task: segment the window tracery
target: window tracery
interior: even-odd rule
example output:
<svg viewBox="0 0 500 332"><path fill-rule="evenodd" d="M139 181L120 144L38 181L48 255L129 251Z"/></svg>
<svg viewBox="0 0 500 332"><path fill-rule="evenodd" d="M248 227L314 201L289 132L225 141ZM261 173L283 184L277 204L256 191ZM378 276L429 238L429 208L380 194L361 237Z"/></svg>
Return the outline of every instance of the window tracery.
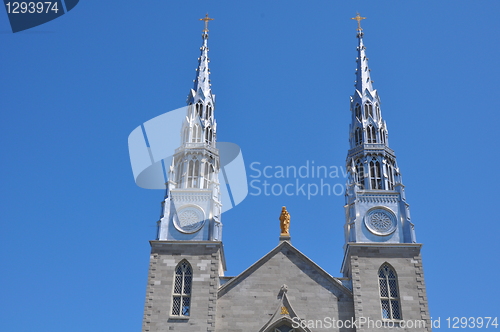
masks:
<svg viewBox="0 0 500 332"><path fill-rule="evenodd" d="M401 315L400 306L398 286L397 276L393 268L388 264L384 263L379 270L378 274L382 316L383 319L393 319L397 320L401 319Z"/></svg>
<svg viewBox="0 0 500 332"><path fill-rule="evenodd" d="M171 316L182 316L186 317L190 316L191 301L192 281L192 269L190 264L186 260L182 260L177 266L175 270L174 283L172 301L172 307Z"/></svg>

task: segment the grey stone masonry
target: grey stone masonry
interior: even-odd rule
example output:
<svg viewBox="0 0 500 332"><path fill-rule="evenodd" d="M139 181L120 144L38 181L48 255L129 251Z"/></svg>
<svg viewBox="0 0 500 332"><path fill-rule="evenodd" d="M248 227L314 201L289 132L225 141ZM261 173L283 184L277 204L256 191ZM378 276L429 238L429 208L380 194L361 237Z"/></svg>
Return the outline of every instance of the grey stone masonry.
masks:
<svg viewBox="0 0 500 332"><path fill-rule="evenodd" d="M310 327L304 331L356 331L352 329L335 329L328 325L333 321L350 321L354 315L351 291L342 285L341 281L331 276L286 241L282 241L277 247L242 273L219 288L217 304L217 332L243 332L274 331L274 327L287 321L290 326L301 319L305 320L305 325ZM301 328L294 331L303 331Z"/></svg>
<svg viewBox="0 0 500 332"><path fill-rule="evenodd" d="M431 324L428 306L421 258L420 254L421 244L383 244L349 243L344 263L349 265L347 269L352 279L355 315L358 322L363 319L366 323L359 327L356 331L375 331L379 332L390 331L409 331L416 332L431 331ZM387 320L382 318L382 313L378 272L384 263L388 263L395 271L397 275L401 316L401 320Z"/></svg>
<svg viewBox="0 0 500 332"><path fill-rule="evenodd" d="M179 331L200 332L215 331L215 320L217 296L217 290L219 286L219 277L223 273L225 265L222 244L221 242L207 241L150 241L151 248L150 262L144 314L142 332ZM172 302L175 268L183 260L187 260L193 269L190 315L186 317L172 316Z"/></svg>

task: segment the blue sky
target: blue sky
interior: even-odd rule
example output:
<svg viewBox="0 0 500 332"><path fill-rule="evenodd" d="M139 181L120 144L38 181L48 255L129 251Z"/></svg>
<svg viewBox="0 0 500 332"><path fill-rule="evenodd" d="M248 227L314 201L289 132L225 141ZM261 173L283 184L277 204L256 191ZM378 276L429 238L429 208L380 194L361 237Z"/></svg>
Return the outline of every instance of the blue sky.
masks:
<svg viewBox="0 0 500 332"><path fill-rule="evenodd" d="M278 1L123 1L116 3L86 0L56 20L24 32L11 34L6 13L0 11L0 89L2 177L0 251L1 263L0 331L139 331L141 326L149 256L149 240L154 239L163 191L141 189L134 184L127 148L127 137L134 128L157 115L183 106L195 75L203 24L197 20L207 13L216 19L210 25L211 84L217 99L218 140L240 145L249 176L257 175L249 166L257 161L263 167L314 165L343 168L348 147L349 97L353 92L356 49L356 22L349 19L358 12L367 19L362 22L372 75L382 100L382 112L389 129L389 139L401 169L418 241L423 243L423 258L430 310L432 318L498 316L499 219L495 211L500 181L494 170L498 164L498 131L499 113L494 96L498 93L500 70L499 62L500 4L497 0L471 1ZM292 244L334 276L340 276L344 225L343 196L259 195L251 188L249 196L239 205L222 216L228 275L236 275L278 245L280 208L285 204L291 214ZM271 179L269 183L285 185L297 179ZM346 180L341 176L328 181L342 186Z"/></svg>

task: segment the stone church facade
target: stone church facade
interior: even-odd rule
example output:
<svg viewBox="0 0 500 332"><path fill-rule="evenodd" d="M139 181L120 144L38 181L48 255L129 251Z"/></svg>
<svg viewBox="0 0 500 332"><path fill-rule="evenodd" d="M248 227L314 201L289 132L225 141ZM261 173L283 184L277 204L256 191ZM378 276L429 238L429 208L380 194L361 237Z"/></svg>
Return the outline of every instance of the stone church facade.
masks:
<svg viewBox="0 0 500 332"><path fill-rule="evenodd" d="M292 245L286 229L281 235L279 244L261 259L235 277L224 277L225 261L222 243L221 200L219 176L220 162L216 141L215 100L209 81L208 38L208 15L204 19L203 42L194 86L189 93L187 113L181 129L182 144L176 151L168 174L167 195L162 204L163 212L158 225L158 238L151 242L151 253L142 332L174 331L261 332L339 331L431 331L421 256L421 244L417 243L400 173L394 152L389 146L387 125L382 117L378 92L373 87L360 24L361 18L358 14L356 87L351 100L350 146L346 162L349 175L346 192L344 257L341 269L343 277L333 277Z"/></svg>

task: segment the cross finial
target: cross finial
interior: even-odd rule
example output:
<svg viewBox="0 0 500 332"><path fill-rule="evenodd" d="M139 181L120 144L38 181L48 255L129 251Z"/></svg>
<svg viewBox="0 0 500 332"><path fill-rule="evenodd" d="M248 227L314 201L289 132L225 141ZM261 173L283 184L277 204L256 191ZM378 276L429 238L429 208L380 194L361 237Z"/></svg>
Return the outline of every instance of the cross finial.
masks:
<svg viewBox="0 0 500 332"><path fill-rule="evenodd" d="M208 28L208 22L215 19L211 18L210 17L209 19L208 14L207 12L206 15L204 18L198 19L204 21L205 23L204 29L203 32L207 32L209 31Z"/></svg>
<svg viewBox="0 0 500 332"><path fill-rule="evenodd" d="M357 16L353 18L350 19L357 20L358 26L357 31L360 32L364 29L361 28L361 23L360 25L361 20L366 19L366 17L361 17L359 13L357 13Z"/></svg>

